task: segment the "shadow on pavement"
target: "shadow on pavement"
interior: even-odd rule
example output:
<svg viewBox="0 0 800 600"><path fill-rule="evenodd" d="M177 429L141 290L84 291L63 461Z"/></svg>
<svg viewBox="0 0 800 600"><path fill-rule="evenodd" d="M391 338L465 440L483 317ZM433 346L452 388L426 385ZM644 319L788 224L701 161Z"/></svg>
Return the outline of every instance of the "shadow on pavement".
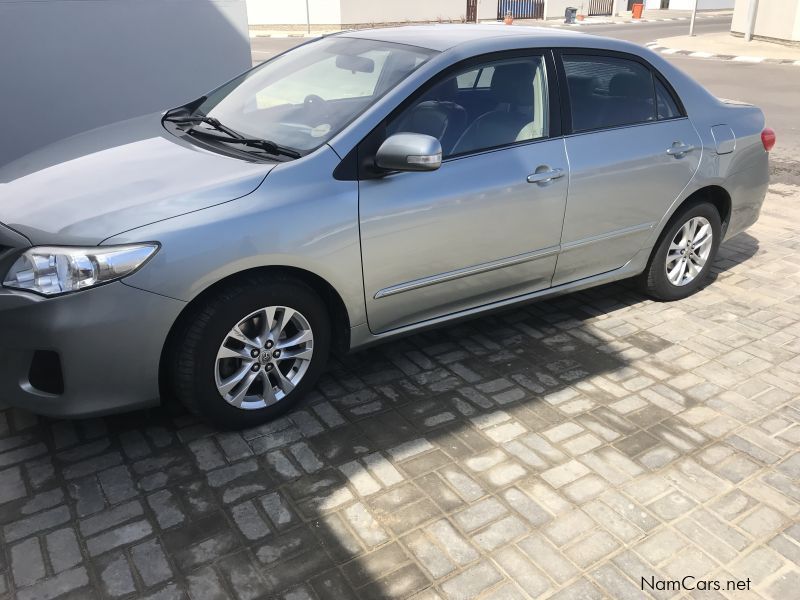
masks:
<svg viewBox="0 0 800 600"><path fill-rule="evenodd" d="M571 417L599 442L595 460L635 464L609 444L620 433L631 433L672 415L638 413L641 423L624 419L606 406L628 392L615 383L631 356L653 355L671 345L668 340L632 327L618 315L649 302L624 282L531 304L392 342L333 362L315 391L291 415L242 434L215 432L173 406L81 422L52 421L15 410L0 412L0 466L20 474L19 493L0 490L0 519L6 544L0 568L9 574L16 541L34 533L49 545L53 529L79 540L73 568L60 574L52 556L47 577L86 571L74 593L81 599L115 592L134 598L160 591L162 597L272 597L365 598L407 597L458 569L471 567L491 552L491 541L466 542L498 504L514 516L513 523L533 531L545 521L548 486L539 474L569 459L542 434ZM745 233L724 245L714 269L717 276L755 254L759 242ZM451 566L424 561L431 538L450 548ZM651 368L677 373L677 367L652 356Z"/></svg>

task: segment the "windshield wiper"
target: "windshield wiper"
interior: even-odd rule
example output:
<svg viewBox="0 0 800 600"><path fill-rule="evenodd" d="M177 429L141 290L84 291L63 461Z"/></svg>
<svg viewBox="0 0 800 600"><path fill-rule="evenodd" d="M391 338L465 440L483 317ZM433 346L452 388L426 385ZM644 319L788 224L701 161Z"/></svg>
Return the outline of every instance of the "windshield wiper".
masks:
<svg viewBox="0 0 800 600"><path fill-rule="evenodd" d="M258 138L248 138L224 125L216 118L203 115L196 115L192 116L186 116L164 117L165 121L176 123L204 123L229 137L225 137L194 127L189 128L186 132L192 135L197 135L225 143L236 143L262 150L269 154L278 156L280 155L292 158L300 158L301 154L293 149L281 146L271 141Z"/></svg>

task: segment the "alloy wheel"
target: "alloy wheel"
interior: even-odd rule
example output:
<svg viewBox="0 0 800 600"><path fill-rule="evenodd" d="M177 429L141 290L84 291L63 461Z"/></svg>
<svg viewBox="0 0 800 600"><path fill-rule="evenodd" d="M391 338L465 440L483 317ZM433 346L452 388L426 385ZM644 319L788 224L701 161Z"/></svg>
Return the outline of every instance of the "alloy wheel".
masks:
<svg viewBox="0 0 800 600"><path fill-rule="evenodd" d="M703 269L709 257L712 248L713 234L711 223L704 216L696 216L687 221L676 233L668 249L665 267L668 280L675 286L684 286L695 280Z"/></svg>
<svg viewBox="0 0 800 600"><path fill-rule="evenodd" d="M313 355L314 335L308 320L298 311L284 306L270 306L255 311L243 318L228 332L218 350L215 363L215 381L219 392L223 399L234 407L246 410L261 409L278 403L297 387L308 369Z"/></svg>

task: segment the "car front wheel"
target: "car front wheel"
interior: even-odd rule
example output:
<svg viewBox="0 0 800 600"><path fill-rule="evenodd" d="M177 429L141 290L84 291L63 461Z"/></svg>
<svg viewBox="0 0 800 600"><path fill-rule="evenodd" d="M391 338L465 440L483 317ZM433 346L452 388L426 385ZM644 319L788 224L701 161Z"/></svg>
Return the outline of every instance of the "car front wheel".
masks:
<svg viewBox="0 0 800 600"><path fill-rule="evenodd" d="M300 281L254 277L228 287L212 295L193 314L183 335L174 348L174 382L177 395L188 409L220 427L238 429L256 426L285 412L312 387L324 369L330 346L330 323L325 305L315 292Z"/></svg>
<svg viewBox="0 0 800 600"><path fill-rule="evenodd" d="M685 298L697 291L707 279L721 240L721 223L720 216L715 206L706 201L687 207L675 217L662 235L642 277L644 290L655 299L670 301Z"/></svg>

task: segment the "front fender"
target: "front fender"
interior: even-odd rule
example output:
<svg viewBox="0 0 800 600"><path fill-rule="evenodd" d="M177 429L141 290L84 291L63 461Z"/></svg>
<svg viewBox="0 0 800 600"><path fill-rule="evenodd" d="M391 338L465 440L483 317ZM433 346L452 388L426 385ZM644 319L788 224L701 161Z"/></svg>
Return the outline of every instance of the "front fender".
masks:
<svg viewBox="0 0 800 600"><path fill-rule="evenodd" d="M358 225L358 182L335 180L332 174L340 159L331 149L325 146L307 157L279 165L273 170L259 189L247 196L228 203L135 229L106 240L105 245L131 243L143 240L157 240L163 245L157 255L140 271L125 280L129 285L184 301L191 301L206 289L225 278L249 269L270 266L285 266L306 270L324 279L338 292L345 304L351 326L366 322Z"/></svg>

